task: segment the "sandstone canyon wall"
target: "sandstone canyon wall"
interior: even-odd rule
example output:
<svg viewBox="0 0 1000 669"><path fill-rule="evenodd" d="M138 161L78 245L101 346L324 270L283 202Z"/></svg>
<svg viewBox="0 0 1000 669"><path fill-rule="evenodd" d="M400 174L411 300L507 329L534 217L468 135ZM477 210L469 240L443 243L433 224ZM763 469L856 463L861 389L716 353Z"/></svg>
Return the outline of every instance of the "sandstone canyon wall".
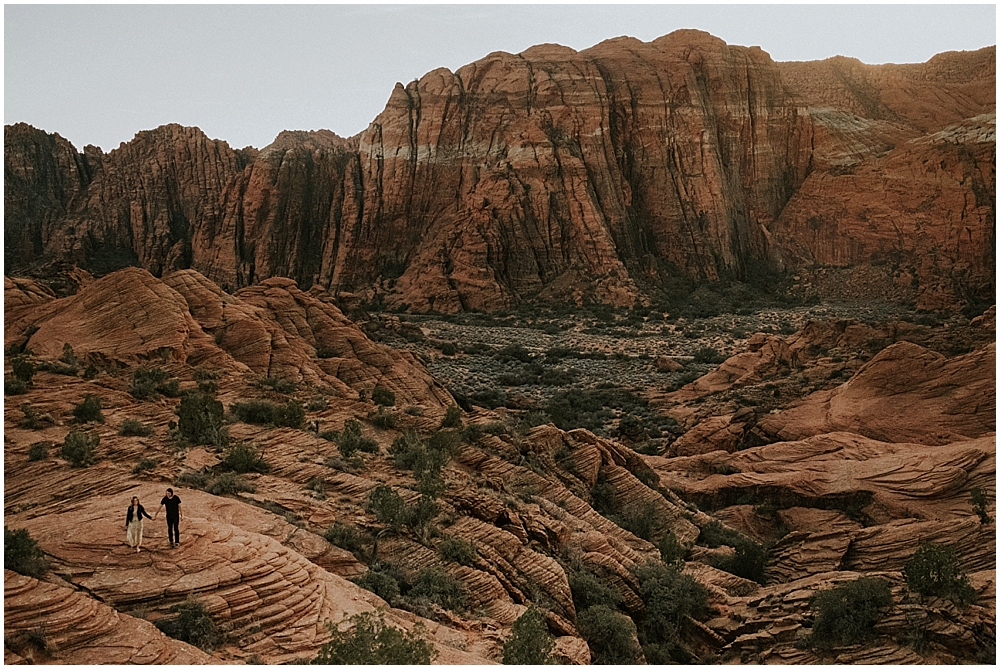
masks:
<svg viewBox="0 0 1000 669"><path fill-rule="evenodd" d="M424 310L500 309L533 298L630 304L671 277L754 279L762 271L797 271L818 266L879 268L889 284L931 309L995 299L995 48L939 55L924 64L871 66L841 57L810 63L776 63L758 47L731 46L705 33L685 29L646 43L630 38L612 39L580 52L553 44L533 47L518 55L496 52L455 72L439 69L393 91L385 109L360 136L345 140L327 131L283 133L264 150L235 150L193 128L168 125L144 133L109 153L87 146L81 154L62 138L21 124L5 127L5 261L12 270L58 258L101 272L134 263L159 276L177 269L193 268L230 292L275 275L342 293L383 296L389 305Z"/></svg>

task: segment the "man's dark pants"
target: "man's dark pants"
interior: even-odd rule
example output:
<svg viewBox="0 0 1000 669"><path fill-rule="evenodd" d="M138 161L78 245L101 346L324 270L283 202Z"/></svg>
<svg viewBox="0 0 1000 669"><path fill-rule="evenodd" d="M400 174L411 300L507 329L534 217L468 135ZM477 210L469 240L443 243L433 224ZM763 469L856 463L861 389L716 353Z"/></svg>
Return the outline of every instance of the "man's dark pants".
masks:
<svg viewBox="0 0 1000 669"><path fill-rule="evenodd" d="M173 517L169 515L167 517L168 535L170 544L179 543L179 516Z"/></svg>

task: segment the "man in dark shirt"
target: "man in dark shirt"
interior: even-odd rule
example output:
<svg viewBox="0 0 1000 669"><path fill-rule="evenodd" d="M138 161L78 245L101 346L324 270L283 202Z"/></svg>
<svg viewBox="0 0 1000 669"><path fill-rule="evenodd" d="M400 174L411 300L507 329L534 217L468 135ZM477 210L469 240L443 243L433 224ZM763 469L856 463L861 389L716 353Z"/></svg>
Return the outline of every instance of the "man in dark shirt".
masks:
<svg viewBox="0 0 1000 669"><path fill-rule="evenodd" d="M174 494L172 488L166 489L166 496L161 499L161 506L154 515L154 520L165 507L166 511L166 516L170 546L173 549L179 542L179 521L181 518L180 505L181 501L179 497Z"/></svg>

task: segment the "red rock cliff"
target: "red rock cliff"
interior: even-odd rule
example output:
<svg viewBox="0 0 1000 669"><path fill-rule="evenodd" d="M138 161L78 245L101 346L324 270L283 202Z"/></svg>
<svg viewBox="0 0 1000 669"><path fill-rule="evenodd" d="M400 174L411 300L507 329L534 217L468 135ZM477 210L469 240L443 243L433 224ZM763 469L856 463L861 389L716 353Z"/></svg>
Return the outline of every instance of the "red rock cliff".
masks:
<svg viewBox="0 0 1000 669"><path fill-rule="evenodd" d="M192 128L164 125L105 155L91 147L79 155L64 140L22 125L8 127L5 139L5 238L9 265L62 256L98 270L135 262L156 274L191 266L231 291L271 276L288 276L305 285L386 297L388 304L447 311L502 308L530 298L588 300L627 304L669 275L751 278L759 268L889 266L892 280L930 307L992 296L995 249L995 49L938 55L926 64L871 66L840 57L813 63L775 63L760 48L731 46L703 32L684 29L648 43L618 37L581 52L555 45L539 45L517 55L499 52L452 72L441 68L393 91L385 109L361 135L346 141L327 131L283 133L263 151L236 151Z"/></svg>

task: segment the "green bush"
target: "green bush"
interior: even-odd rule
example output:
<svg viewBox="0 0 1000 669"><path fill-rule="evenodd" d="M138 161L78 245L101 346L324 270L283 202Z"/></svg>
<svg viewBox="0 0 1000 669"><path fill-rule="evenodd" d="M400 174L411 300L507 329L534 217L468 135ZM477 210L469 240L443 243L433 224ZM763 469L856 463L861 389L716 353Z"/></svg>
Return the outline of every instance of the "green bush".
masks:
<svg viewBox="0 0 1000 669"><path fill-rule="evenodd" d="M9 530L5 524L4 533L4 568L21 574L39 579L43 579L48 570L48 564L43 552L35 541L25 529Z"/></svg>
<svg viewBox="0 0 1000 669"><path fill-rule="evenodd" d="M35 365L25 356L18 356L11 359L12 371L14 378L26 384L30 384L36 371Z"/></svg>
<svg viewBox="0 0 1000 669"><path fill-rule="evenodd" d="M702 347L697 350L694 355L694 363L713 364L719 364L725 361L726 357L713 348L709 347Z"/></svg>
<svg viewBox="0 0 1000 669"><path fill-rule="evenodd" d="M367 551L368 537L356 527L339 523L335 523L329 527L324 536L329 543L350 552L362 562L367 562L368 558Z"/></svg>
<svg viewBox="0 0 1000 669"><path fill-rule="evenodd" d="M194 444L211 445L221 448L228 444L228 434L223 425L223 404L209 395L198 392L184 394L177 409L179 434L184 439Z"/></svg>
<svg viewBox="0 0 1000 669"><path fill-rule="evenodd" d="M475 564L477 557L477 550L473 544L460 538L450 537L442 541L437 548L437 552L443 560L454 562L470 567Z"/></svg>
<svg viewBox="0 0 1000 669"><path fill-rule="evenodd" d="M142 400L154 398L161 394L171 397L179 397L179 383L176 379L168 380L168 375L163 369L156 367L134 369L130 392L135 398Z"/></svg>
<svg viewBox="0 0 1000 669"><path fill-rule="evenodd" d="M379 387L375 387L371 393L371 400L377 405L388 407L394 406L396 401L395 394L391 391L387 389Z"/></svg>
<svg viewBox="0 0 1000 669"><path fill-rule="evenodd" d="M405 504L402 498L389 485L381 484L372 490L369 496L368 508L376 517L379 522L393 529L397 529L402 526Z"/></svg>
<svg viewBox="0 0 1000 669"><path fill-rule="evenodd" d="M553 659L551 654L555 644L551 636L548 632L544 614L536 608L532 606L513 623L511 636L504 642L502 660L503 664L521 665L534 665L553 664Z"/></svg>
<svg viewBox="0 0 1000 669"><path fill-rule="evenodd" d="M205 605L196 599L190 598L185 602L170 607L170 612L176 614L174 617L159 620L155 623L158 628L167 635L195 646L208 653L212 651L223 643L225 639L221 631L211 618Z"/></svg>
<svg viewBox="0 0 1000 669"><path fill-rule="evenodd" d="M429 664L437 656L437 652L423 636L423 626L419 623L409 632L404 632L396 628L386 625L381 613L366 612L354 615L347 622L353 627L348 631L342 631L332 624L328 624L332 639L323 645L312 664L381 664L385 665L398 664L414 665L419 664Z"/></svg>
<svg viewBox="0 0 1000 669"><path fill-rule="evenodd" d="M888 581L873 577L864 577L850 582L842 583L831 589L816 593L809 602L816 614L809 640L810 645L821 648L859 644L873 637L872 627L882 617L882 610L893 603Z"/></svg>
<svg viewBox="0 0 1000 669"><path fill-rule="evenodd" d="M118 435L123 436L149 436L153 434L153 428L152 428L137 420L126 418L123 422L119 429Z"/></svg>
<svg viewBox="0 0 1000 669"><path fill-rule="evenodd" d="M354 583L367 590L375 594L387 602L393 602L401 593L400 587L398 581L386 572L373 569L369 569L364 575L353 580Z"/></svg>
<svg viewBox="0 0 1000 669"><path fill-rule="evenodd" d="M261 388L269 388L279 393L285 394L289 394L295 391L296 387L295 383L291 381L272 377L265 377L257 380L256 385Z"/></svg>
<svg viewBox="0 0 1000 669"><path fill-rule="evenodd" d="M636 536L646 540L652 540L655 531L659 524L657 507L651 503L647 503L640 506L638 509L630 508L624 510L619 514L618 523L621 527L627 530Z"/></svg>
<svg viewBox="0 0 1000 669"><path fill-rule="evenodd" d="M734 547L735 551L734 555L717 556L712 558L710 562L715 567L746 579L752 580L762 585L766 584L766 578L765 571L769 556L765 547L747 538L742 538Z"/></svg>
<svg viewBox="0 0 1000 669"><path fill-rule="evenodd" d="M287 427L295 429L302 429L305 419L305 411L302 405L298 402L290 399L286 404L275 407L272 419L273 424L277 427Z"/></svg>
<svg viewBox="0 0 1000 669"><path fill-rule="evenodd" d="M668 531L662 538L658 544L658 548L661 554L661 558L664 563L668 565L678 565L678 563L682 563L687 553L687 551L677 539L672 530Z"/></svg>
<svg viewBox="0 0 1000 669"><path fill-rule="evenodd" d="M377 442L370 438L364 437L362 435L360 422L354 419L348 419L345 423L342 431L335 439L338 449L343 457L350 458L356 451L360 451L370 453L377 453L379 450Z"/></svg>
<svg viewBox="0 0 1000 669"><path fill-rule="evenodd" d="M455 405L450 405L447 409L440 426L442 428L461 428L463 414L461 409Z"/></svg>
<svg viewBox="0 0 1000 669"><path fill-rule="evenodd" d="M645 611L639 631L639 638L647 654L647 660L653 663L664 663L668 661L689 663L694 659L683 642L683 633L689 616L693 618L703 617L708 611L708 592L705 587L675 567L652 561L636 570L636 575L639 581L639 593L645 605Z"/></svg>
<svg viewBox="0 0 1000 669"><path fill-rule="evenodd" d="M201 472L187 471L181 473L174 479L173 484L178 487L187 487L200 490L204 490L210 485L211 481L207 475Z"/></svg>
<svg viewBox="0 0 1000 669"><path fill-rule="evenodd" d="M586 609L577 615L577 628L581 635L587 642L591 652L591 663L616 665L637 664L642 660L643 654L636 637L636 626L631 619L607 606L597 605Z"/></svg>
<svg viewBox="0 0 1000 669"><path fill-rule="evenodd" d="M710 548L717 548L722 545L735 546L745 539L740 533L725 527L720 522L712 520L701 528L698 538L698 541L703 543Z"/></svg>
<svg viewBox="0 0 1000 669"><path fill-rule="evenodd" d="M234 495L241 492L254 492L255 488L252 484L233 472L224 472L211 483L207 488L207 492L214 495Z"/></svg>
<svg viewBox="0 0 1000 669"><path fill-rule="evenodd" d="M40 441L30 445L28 451L28 457L29 461L38 461L46 459L48 456L48 448L51 442L45 441Z"/></svg>
<svg viewBox="0 0 1000 669"><path fill-rule="evenodd" d="M77 423L97 422L104 423L104 418L101 409L101 405L100 398L92 394L86 394L83 401L72 409L72 414Z"/></svg>
<svg viewBox="0 0 1000 669"><path fill-rule="evenodd" d="M43 426L41 417L36 412L30 403L26 402L21 404L20 408L23 415L23 419L18 426L25 429L34 430L40 429Z"/></svg>
<svg viewBox="0 0 1000 669"><path fill-rule="evenodd" d="M377 428L385 430L395 428L397 424L397 418L394 414L385 412L383 407L381 405L377 412L369 417L372 424Z"/></svg>
<svg viewBox="0 0 1000 669"><path fill-rule="evenodd" d="M403 516L403 523L412 530L419 533L425 528L430 521L438 515L440 508L436 502L428 495L421 495L417 503L404 509Z"/></svg>
<svg viewBox="0 0 1000 669"><path fill-rule="evenodd" d="M569 583L576 611L579 613L594 606L604 606L615 608L621 603L622 598L620 593L614 588L604 583L594 574L588 571L579 571L570 573Z"/></svg>
<svg viewBox="0 0 1000 669"><path fill-rule="evenodd" d="M243 442L235 445L227 451L225 456L220 464L222 469L238 473L266 473L270 471L271 467L264 459L263 449L259 449L252 444Z"/></svg>
<svg viewBox="0 0 1000 669"><path fill-rule="evenodd" d="M270 425L274 423L275 412L278 407L273 403L261 400L251 400L246 402L237 402L230 406L230 410L236 418L242 422L258 425Z"/></svg>
<svg viewBox="0 0 1000 669"><path fill-rule="evenodd" d="M27 393L27 383L19 379L8 376L5 376L4 385L4 395L21 395Z"/></svg>
<svg viewBox="0 0 1000 669"><path fill-rule="evenodd" d="M95 461L95 451L100 442L99 435L72 430L66 437L61 448L61 454L63 458L70 462L72 467L87 467Z"/></svg>
<svg viewBox="0 0 1000 669"><path fill-rule="evenodd" d="M460 582L447 572L438 567L428 567L417 573L409 593L411 597L424 598L446 609L460 611L466 606L468 599L467 592Z"/></svg>
<svg viewBox="0 0 1000 669"><path fill-rule="evenodd" d="M967 574L962 569L954 547L928 543L923 543L906 564L903 571L909 589L922 595L947 598L960 605L972 603L977 599L977 593L971 585Z"/></svg>
<svg viewBox="0 0 1000 669"><path fill-rule="evenodd" d="M133 468L132 471L133 474L138 474L154 468L159 464L156 460L147 458L141 458Z"/></svg>
<svg viewBox="0 0 1000 669"><path fill-rule="evenodd" d="M988 514L989 502L989 494L980 487L973 487L970 491L972 506L974 511L983 525L991 523L994 519Z"/></svg>

